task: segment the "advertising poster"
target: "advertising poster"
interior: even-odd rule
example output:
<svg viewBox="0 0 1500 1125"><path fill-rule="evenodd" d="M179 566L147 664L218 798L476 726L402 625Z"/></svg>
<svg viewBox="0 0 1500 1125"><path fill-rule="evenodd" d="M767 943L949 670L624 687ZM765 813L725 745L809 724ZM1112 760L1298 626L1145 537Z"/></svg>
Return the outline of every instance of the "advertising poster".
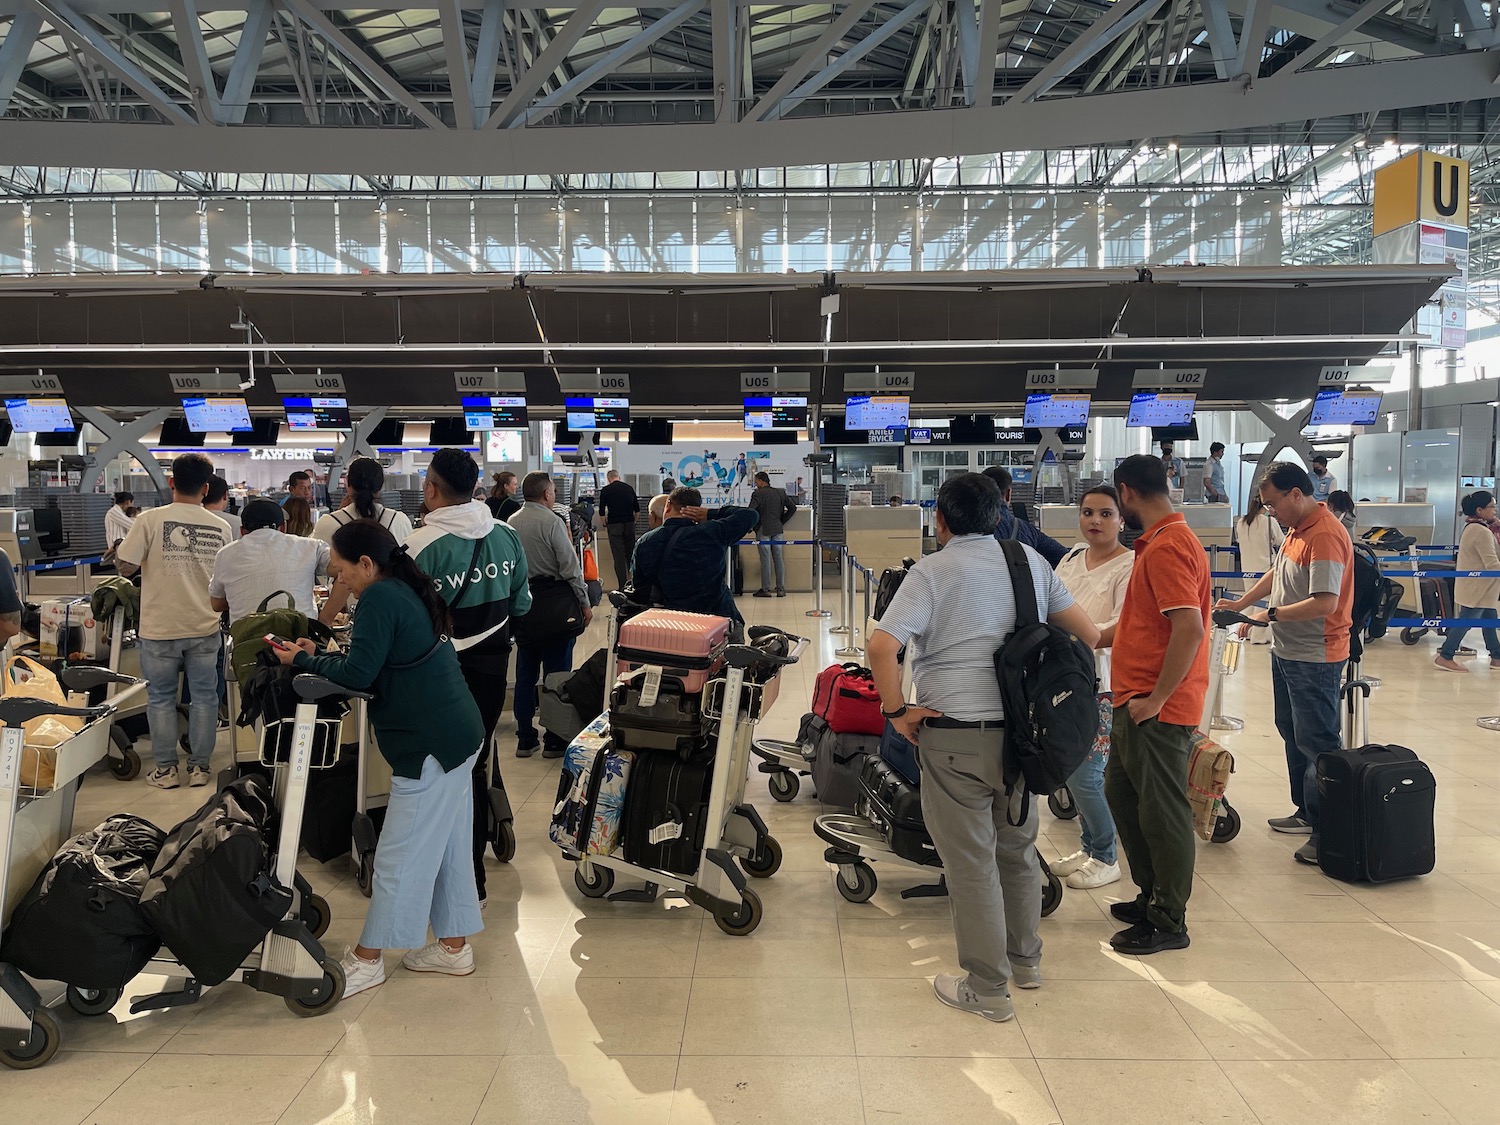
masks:
<svg viewBox="0 0 1500 1125"><path fill-rule="evenodd" d="M811 443L756 448L747 444L719 442L703 448L675 444L671 446L624 445L617 446L615 466L623 473L638 473L674 478L681 486L697 488L702 492L706 505L745 504L754 486L756 472L766 471L774 486L785 488L800 476L806 481L812 475L802 464L803 457L812 451Z"/></svg>

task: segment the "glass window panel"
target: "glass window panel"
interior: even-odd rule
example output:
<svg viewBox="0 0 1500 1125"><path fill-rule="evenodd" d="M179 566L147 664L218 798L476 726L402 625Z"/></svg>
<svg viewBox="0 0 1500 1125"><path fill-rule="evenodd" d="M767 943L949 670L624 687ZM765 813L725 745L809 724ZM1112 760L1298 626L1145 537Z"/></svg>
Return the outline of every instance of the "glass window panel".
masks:
<svg viewBox="0 0 1500 1125"><path fill-rule="evenodd" d="M909 196L875 197L873 201L872 236L874 248L874 269L904 271L919 268L920 261L914 263L912 251L914 226L918 222L919 210L914 198Z"/></svg>
<svg viewBox="0 0 1500 1125"><path fill-rule="evenodd" d="M613 268L621 270L644 271L651 270L657 260L653 230L653 208L651 199L644 195L612 198L609 203L608 243L614 262Z"/></svg>
<svg viewBox="0 0 1500 1125"><path fill-rule="evenodd" d="M931 200L921 215L921 261L923 270L962 270L967 242L967 197L960 195L944 195Z"/></svg>
<svg viewBox="0 0 1500 1125"><path fill-rule="evenodd" d="M784 240L784 200L776 197L760 197L746 204L740 212L743 254L740 268L746 273L779 272L783 269L782 244Z"/></svg>
<svg viewBox="0 0 1500 1125"><path fill-rule="evenodd" d="M368 271L383 272L387 269L384 252L383 217L378 202L360 200L339 201L339 251L346 270L353 272Z"/></svg>
<svg viewBox="0 0 1500 1125"><path fill-rule="evenodd" d="M518 272L516 266L516 203L512 200L480 197L475 199L473 208L474 236L477 269L506 273Z"/></svg>
<svg viewBox="0 0 1500 1125"><path fill-rule="evenodd" d="M515 267L517 272L543 271L560 271L564 268L561 251L562 241L560 216L554 202L549 199L524 198L516 202L517 230L520 255Z"/></svg>
<svg viewBox="0 0 1500 1125"><path fill-rule="evenodd" d="M295 251L294 268L298 273L337 273L344 272L338 253L337 224L337 202L330 200L303 199L296 202L293 210Z"/></svg>
<svg viewBox="0 0 1500 1125"><path fill-rule="evenodd" d="M115 238L113 204L108 202L82 202L73 204L73 255L76 271L113 271L117 268L114 254Z"/></svg>
<svg viewBox="0 0 1500 1125"><path fill-rule="evenodd" d="M430 228L427 212L427 201L420 198L394 197L386 201L385 220L387 244L387 269L392 272L428 273L431 269L429 256Z"/></svg>
<svg viewBox="0 0 1500 1125"><path fill-rule="evenodd" d="M1099 264L1104 267L1136 266L1154 259L1150 238L1149 210L1145 193L1129 192L1114 192L1107 195L1101 209L1102 247Z"/></svg>
<svg viewBox="0 0 1500 1125"><path fill-rule="evenodd" d="M694 225L695 201L689 197L668 197L651 200L652 251L658 268L671 272L692 272L694 268Z"/></svg>
<svg viewBox="0 0 1500 1125"><path fill-rule="evenodd" d="M159 245L157 222L157 205L155 201L130 200L117 202L114 206L116 227L116 253L120 271L155 271L160 268Z"/></svg>
<svg viewBox="0 0 1500 1125"><path fill-rule="evenodd" d="M157 205L160 249L159 257L160 267L163 271L201 271L207 268L203 247L203 230L204 214L196 200L161 200Z"/></svg>
<svg viewBox="0 0 1500 1125"><path fill-rule="evenodd" d="M272 272L289 272L294 269L292 202L285 200L263 200L255 201L251 209L251 225L250 253L254 270Z"/></svg>
<svg viewBox="0 0 1500 1125"><path fill-rule="evenodd" d="M740 269L737 250L737 212L731 199L703 199L696 202L695 226L696 234L697 266L698 272L736 272Z"/></svg>
<svg viewBox="0 0 1500 1125"><path fill-rule="evenodd" d="M1016 195L1011 197L1011 232L1012 258L1010 265L1014 267L1045 268L1053 266L1053 244L1056 197L1048 194Z"/></svg>
<svg viewBox="0 0 1500 1125"><path fill-rule="evenodd" d="M571 253L571 259L567 268L583 271L604 271L614 267L608 252L609 228L609 203L601 198L573 200L563 212L564 228Z"/></svg>
<svg viewBox="0 0 1500 1125"><path fill-rule="evenodd" d="M440 272L470 272L473 268L471 217L471 203L468 197L438 198L430 201L431 243L434 269Z"/></svg>
<svg viewBox="0 0 1500 1125"><path fill-rule="evenodd" d="M26 272L26 219L24 205L18 203L0 203L0 275L11 274L22 274Z"/></svg>
<svg viewBox="0 0 1500 1125"><path fill-rule="evenodd" d="M1011 253L1009 226L1009 196L975 196L968 196L964 256L964 269L987 270L1009 268Z"/></svg>
<svg viewBox="0 0 1500 1125"><path fill-rule="evenodd" d="M1059 195L1056 199L1054 265L1058 267L1093 267L1098 265L1099 237L1099 214L1093 198L1081 199L1074 195Z"/></svg>
<svg viewBox="0 0 1500 1125"><path fill-rule="evenodd" d="M828 197L799 197L788 199L786 219L787 268L800 272L821 272L831 268L832 258L828 243L830 235L830 201ZM849 200L840 199L833 201L841 238L845 221L844 206Z"/></svg>
<svg viewBox="0 0 1500 1125"><path fill-rule="evenodd" d="M1209 265L1233 265L1236 259L1236 230L1238 210L1231 199L1227 200L1221 196L1197 197L1194 208L1194 262Z"/></svg>
<svg viewBox="0 0 1500 1125"><path fill-rule="evenodd" d="M223 199L209 205L205 213L208 241L208 269L247 271L251 266L249 251L249 221L248 204L243 201Z"/></svg>

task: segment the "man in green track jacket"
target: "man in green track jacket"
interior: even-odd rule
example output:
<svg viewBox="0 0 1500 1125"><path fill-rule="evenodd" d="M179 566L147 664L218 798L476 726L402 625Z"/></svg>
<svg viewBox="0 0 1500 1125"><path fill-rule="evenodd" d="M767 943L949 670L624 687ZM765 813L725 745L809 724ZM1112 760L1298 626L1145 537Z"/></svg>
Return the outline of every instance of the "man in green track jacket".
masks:
<svg viewBox="0 0 1500 1125"><path fill-rule="evenodd" d="M527 613L531 605L526 558L518 534L507 525L496 520L485 503L471 499L478 479L478 467L466 451L446 447L437 451L429 464L423 490L428 516L406 542L406 551L433 580L439 595L450 607L454 643L465 679L479 709L488 740L504 707L511 648L509 618ZM487 745L474 766L474 857L476 884L482 904L486 897L484 857L491 826Z"/></svg>

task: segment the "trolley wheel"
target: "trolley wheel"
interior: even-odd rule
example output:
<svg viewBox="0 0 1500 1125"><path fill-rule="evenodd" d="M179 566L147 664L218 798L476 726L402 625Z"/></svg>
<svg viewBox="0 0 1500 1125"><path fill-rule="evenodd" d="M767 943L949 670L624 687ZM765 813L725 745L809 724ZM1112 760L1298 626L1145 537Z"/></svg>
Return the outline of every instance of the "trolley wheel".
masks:
<svg viewBox="0 0 1500 1125"><path fill-rule="evenodd" d="M742 862L746 872L756 878L769 878L779 870L783 861L783 848L773 836L766 835L761 840L755 852Z"/></svg>
<svg viewBox="0 0 1500 1125"><path fill-rule="evenodd" d="M864 903L872 897L878 887L878 880L872 866L862 861L852 865L839 867L836 876L836 886L842 897L853 903Z"/></svg>
<svg viewBox="0 0 1500 1125"><path fill-rule="evenodd" d="M314 892L303 896L300 906L300 919L314 939L321 938L327 931L331 922L331 910L326 899Z"/></svg>
<svg viewBox="0 0 1500 1125"><path fill-rule="evenodd" d="M574 878L575 884L581 893L588 898L602 898L610 892L615 880L614 870L603 866L590 864L593 879L585 878L582 867L575 868Z"/></svg>
<svg viewBox="0 0 1500 1125"><path fill-rule="evenodd" d="M514 858L516 851L516 838L513 823L507 820L500 823L496 826L491 842L491 852L499 863L509 863Z"/></svg>
<svg viewBox="0 0 1500 1125"><path fill-rule="evenodd" d="M122 730L114 727L111 731L111 739L119 754L118 758L108 758L108 766L111 773L116 779L123 781L132 780L139 776L142 764L140 756Z"/></svg>
<svg viewBox="0 0 1500 1125"><path fill-rule="evenodd" d="M1069 820L1077 818L1080 811L1070 790L1065 786L1061 789L1047 796L1048 809L1054 817L1064 820Z"/></svg>
<svg viewBox="0 0 1500 1125"><path fill-rule="evenodd" d="M1417 644L1421 636L1421 632L1414 628L1403 628L1400 633L1400 639L1402 644L1410 646Z"/></svg>
<svg viewBox="0 0 1500 1125"><path fill-rule="evenodd" d="M759 896L752 890L747 887L742 893L742 899L737 909L728 913L718 913L714 915L715 921L721 931L730 936L746 936L757 928L763 917L764 908Z"/></svg>
<svg viewBox="0 0 1500 1125"><path fill-rule="evenodd" d="M19 1070L36 1069L46 1064L58 1051L61 1041L61 1030L55 1018L46 1009L38 1008L34 1014L29 1038L23 1046L0 1052L0 1063L12 1069Z"/></svg>
<svg viewBox="0 0 1500 1125"><path fill-rule="evenodd" d="M1046 917L1053 913L1061 903L1063 896L1063 882L1044 865L1045 882L1043 888L1040 916Z"/></svg>
<svg viewBox="0 0 1500 1125"><path fill-rule="evenodd" d="M768 785L770 793L774 800L780 803L786 803L792 801L798 794L800 790L800 780L796 774L788 769L770 774L768 778Z"/></svg>
<svg viewBox="0 0 1500 1125"><path fill-rule="evenodd" d="M1216 818L1211 835L1211 843L1227 843L1235 839L1241 830L1242 819L1239 813L1231 806L1227 802L1223 802L1223 811Z"/></svg>
<svg viewBox="0 0 1500 1125"><path fill-rule="evenodd" d="M69 985L66 990L66 1002L73 1011L80 1015L90 1017L102 1015L110 1011L118 1001L121 994L121 989L92 989L80 988Z"/></svg>
<svg viewBox="0 0 1500 1125"><path fill-rule="evenodd" d="M324 1014L334 1008L342 999L347 981L341 964L336 959L326 958L322 961L323 975L317 996L305 999L289 996L285 998L286 1007L296 1015L309 1018Z"/></svg>
<svg viewBox="0 0 1500 1125"><path fill-rule="evenodd" d="M369 852L359 855L355 876L357 887L366 898L371 897L373 885L373 872L374 852Z"/></svg>

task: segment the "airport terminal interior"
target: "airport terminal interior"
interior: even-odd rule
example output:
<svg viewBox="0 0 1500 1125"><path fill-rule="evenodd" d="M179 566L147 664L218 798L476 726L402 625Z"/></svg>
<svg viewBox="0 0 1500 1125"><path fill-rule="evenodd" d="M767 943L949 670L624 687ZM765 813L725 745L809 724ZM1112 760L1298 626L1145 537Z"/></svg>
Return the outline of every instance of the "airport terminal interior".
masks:
<svg viewBox="0 0 1500 1125"><path fill-rule="evenodd" d="M1500 524L1492 505L1500 467L1500 6L1486 0L876 0L792 5L682 0L655 7L503 0L357 9L317 0L0 0L0 534L20 612L0 593L7 656L0 715L0 1120L28 1125L616 1125L1049 1125L1495 1125L1500 1119L1500 634ZM1139 454L1158 460L1215 598L1239 599L1265 570L1328 575L1279 527L1300 476L1348 531L1349 572L1379 594L1352 625L1357 655L1332 683L1342 728L1317 765L1325 808L1349 796L1330 778L1366 746L1407 748L1400 785L1362 797L1352 870L1298 816L1273 671L1295 629L1208 622L1197 650L1209 672L1195 752L1224 768L1177 784L1202 810L1182 947L1130 954L1111 944L1138 891L1128 857L1090 886L1061 863L1089 846L1070 787L1034 798L1042 890L1040 982L1010 966L1013 1019L956 1009L942 982L962 973L953 899L927 828L891 812L899 791L920 811L944 806L893 764L891 732L838 727L839 690L881 711L859 668L879 665L886 594L905 573L937 574L950 529L938 505L978 473L1008 481L996 538L1083 545L1091 492ZM598 651L612 694L585 715L546 681L538 753L512 710L521 649L504 655L510 686L494 730L482 910L470 976L411 972L387 949L385 983L343 995L368 911L392 893L376 838L402 787L373 736L381 701L240 727L232 655L206 781L158 787L142 667L165 639L138 632L128 530L171 501L174 458L207 456L229 515L284 513L245 534L305 534L378 468L380 501L431 538L443 453L456 448L499 517L507 480L549 473L570 566L594 603L565 673ZM91 922L35 934L63 845L120 814L169 830L248 784L269 775L282 816L251 826L256 878L223 894L285 895L214 982L146 926L147 954L115 988L76 961L33 972L27 948L75 949ZM698 580L730 591L755 653L733 641L686 670L627 642L615 552L655 527L647 501L680 486L714 519L778 496L784 573L763 573L755 535L695 557ZM640 498L627 539L601 525L600 493L615 476ZM691 799L647 810L643 775L702 772ZM691 736L638 733L662 690L693 715ZM131 895L99 891L91 910L140 923L149 855ZM43 738L20 699L95 708ZM923 637L894 674L920 704ZM1416 781L1432 807L1412 828L1399 798ZM426 707L434 747L459 719ZM635 785L608 773L633 752Z"/></svg>

